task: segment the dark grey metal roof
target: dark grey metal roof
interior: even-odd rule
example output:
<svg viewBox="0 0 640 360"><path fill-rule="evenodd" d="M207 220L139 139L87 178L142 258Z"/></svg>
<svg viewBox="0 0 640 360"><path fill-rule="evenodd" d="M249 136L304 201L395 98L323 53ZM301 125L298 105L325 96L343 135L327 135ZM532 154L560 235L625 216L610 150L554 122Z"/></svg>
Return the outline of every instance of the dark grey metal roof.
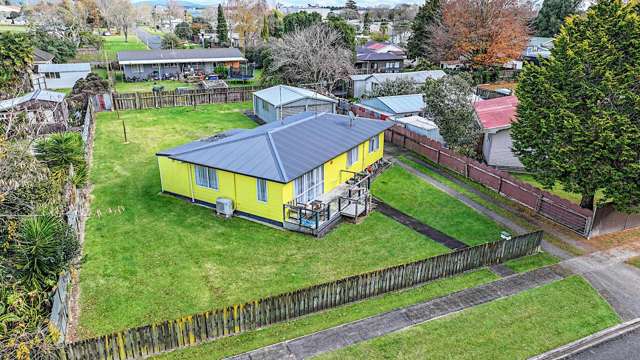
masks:
<svg viewBox="0 0 640 360"><path fill-rule="evenodd" d="M204 49L160 49L150 50L122 51L117 53L117 58L119 62L152 63L155 61L185 61L189 60L194 61L208 59L215 60L224 59L228 61L228 59L245 60L242 55L239 49L235 48L206 48Z"/></svg>
<svg viewBox="0 0 640 360"><path fill-rule="evenodd" d="M54 55L38 48L34 48L33 54L34 60L35 61L45 61L43 62L51 61L54 57Z"/></svg>
<svg viewBox="0 0 640 360"><path fill-rule="evenodd" d="M212 141L200 140L174 148L159 152L158 156L167 156L173 159L279 182L286 183L319 166L394 125L392 122L355 118L350 126L349 117L335 114L306 112L285 118L283 123L275 122Z"/></svg>

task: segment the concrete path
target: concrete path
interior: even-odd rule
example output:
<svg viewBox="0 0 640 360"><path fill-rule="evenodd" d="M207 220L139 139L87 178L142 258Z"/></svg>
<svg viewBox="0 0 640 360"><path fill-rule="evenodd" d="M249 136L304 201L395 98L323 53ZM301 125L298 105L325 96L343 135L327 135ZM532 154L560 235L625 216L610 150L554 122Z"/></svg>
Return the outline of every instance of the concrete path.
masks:
<svg viewBox="0 0 640 360"><path fill-rule="evenodd" d="M584 276L591 284L612 306L624 321L640 317L640 269L628 265L623 263L629 259L640 255L640 245L630 245L616 248L605 251L601 251L567 260L560 263L562 267L574 273Z"/></svg>
<svg viewBox="0 0 640 360"><path fill-rule="evenodd" d="M473 288L464 290L436 299L325 330L295 339L283 342L232 357L229 359L242 360L271 359L306 359L327 352L335 350L419 324L475 306L516 294L520 292L562 279L568 274L558 267L547 267L524 273L515 275Z"/></svg>
<svg viewBox="0 0 640 360"><path fill-rule="evenodd" d="M378 199L375 199L376 210L402 224L449 248L454 250L468 247L466 244L410 216L398 210Z"/></svg>

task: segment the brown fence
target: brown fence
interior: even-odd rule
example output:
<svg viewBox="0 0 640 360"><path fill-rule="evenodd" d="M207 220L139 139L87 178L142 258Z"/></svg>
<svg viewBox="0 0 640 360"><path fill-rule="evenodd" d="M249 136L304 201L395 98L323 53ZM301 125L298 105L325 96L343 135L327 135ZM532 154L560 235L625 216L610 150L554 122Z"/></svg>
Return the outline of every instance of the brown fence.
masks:
<svg viewBox="0 0 640 360"><path fill-rule="evenodd" d="M61 352L61 358L70 360L83 359L109 359L118 360L138 358L196 344L226 336L238 334L352 302L365 299L396 290L408 288L433 280L457 274L473 269L536 253L539 249L543 232L535 232L510 239L484 244L410 263L358 275L302 289L295 291L199 314L130 329L104 336L80 341L67 345Z"/></svg>
<svg viewBox="0 0 640 360"><path fill-rule="evenodd" d="M396 126L386 131L385 138L386 140L411 150L427 158L432 161L474 181L480 183L506 197L517 202L557 223L566 227L585 237L589 236L593 217L593 211L582 208L578 205L517 179L506 172L498 170L456 153L443 147L439 142L412 132L404 128Z"/></svg>
<svg viewBox="0 0 640 360"><path fill-rule="evenodd" d="M249 86L243 87L224 89L215 89L205 90L197 89L165 91L159 92L112 93L112 97L113 105L116 110L127 110L187 106L193 106L218 103L241 102L251 100L253 92L262 89L258 87Z"/></svg>

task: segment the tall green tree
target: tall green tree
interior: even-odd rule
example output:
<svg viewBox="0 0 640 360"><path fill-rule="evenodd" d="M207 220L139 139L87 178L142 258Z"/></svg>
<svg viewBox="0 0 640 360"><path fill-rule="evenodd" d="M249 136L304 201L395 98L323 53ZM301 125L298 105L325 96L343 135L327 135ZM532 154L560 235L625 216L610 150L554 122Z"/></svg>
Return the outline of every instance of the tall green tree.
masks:
<svg viewBox="0 0 640 360"><path fill-rule="evenodd" d="M544 0L541 8L533 23L537 36L546 37L553 37L558 33L566 18L577 13L581 2L581 0Z"/></svg>
<svg viewBox="0 0 640 360"><path fill-rule="evenodd" d="M223 10L222 4L218 4L217 15L217 23L216 30L218 39L218 43L221 45L227 44L229 42L228 31L228 27L226 19Z"/></svg>
<svg viewBox="0 0 640 360"><path fill-rule="evenodd" d="M329 19L328 25L339 33L342 40L342 45L347 48L355 50L355 46L356 42L355 37L356 32L354 27L348 24L343 18L337 17L333 17Z"/></svg>
<svg viewBox="0 0 640 360"><path fill-rule="evenodd" d="M269 33L271 37L277 38L281 38L284 33L284 26L283 19L284 15L278 10L273 10L268 16L269 29Z"/></svg>
<svg viewBox="0 0 640 360"><path fill-rule="evenodd" d="M24 82L28 80L28 76L33 60L33 50L30 39L26 34L10 32L0 32L0 94L10 94L25 86ZM2 99L3 95L0 95L0 99Z"/></svg>
<svg viewBox="0 0 640 360"><path fill-rule="evenodd" d="M175 35L180 38L186 40L190 40L193 35L192 29L190 24L186 22L182 22L178 24L177 24L174 31Z"/></svg>
<svg viewBox="0 0 640 360"><path fill-rule="evenodd" d="M636 1L625 3L620 0L601 0L583 15L569 18L556 38L550 57L539 65L530 64L522 71L517 90L519 104L517 112L518 120L513 126L512 133L515 152L528 170L533 172L538 180L548 188L559 182L565 190L582 194L581 207L592 208L594 204L594 194L599 190L603 191L605 199L613 202L620 211L640 212L640 105L640 45L640 4Z"/></svg>
<svg viewBox="0 0 640 360"><path fill-rule="evenodd" d="M371 20L371 16L369 11L368 11L364 14L363 23L363 28L362 32L364 35L368 35L370 33L370 29L372 21Z"/></svg>
<svg viewBox="0 0 640 360"><path fill-rule="evenodd" d="M428 44L432 34L432 26L438 21L440 14L440 0L426 0L424 4L420 6L415 18L411 24L411 29L412 33L407 42L408 56L413 59L423 58L427 56L428 52Z"/></svg>
<svg viewBox="0 0 640 360"><path fill-rule="evenodd" d="M425 112L438 126L440 133L448 147L468 157L477 158L477 147L480 137L480 128L475 116L475 112L471 100L471 95L474 89L470 75L464 73L459 75L450 75L437 80L429 80L423 87L426 108Z"/></svg>
<svg viewBox="0 0 640 360"><path fill-rule="evenodd" d="M269 33L269 27L268 16L264 16L263 19L263 25L261 31L261 37L263 41L268 42L270 34Z"/></svg>
<svg viewBox="0 0 640 360"><path fill-rule="evenodd" d="M284 34L289 33L307 28L311 26L322 22L322 17L319 13L315 12L311 12L301 11L302 12L293 13L286 15L283 20L284 26Z"/></svg>

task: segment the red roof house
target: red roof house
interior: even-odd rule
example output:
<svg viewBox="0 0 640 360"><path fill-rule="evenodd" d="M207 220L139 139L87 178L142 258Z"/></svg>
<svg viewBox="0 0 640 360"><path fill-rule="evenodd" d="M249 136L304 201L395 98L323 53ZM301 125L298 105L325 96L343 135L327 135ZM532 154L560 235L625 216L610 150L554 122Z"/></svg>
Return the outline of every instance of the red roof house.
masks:
<svg viewBox="0 0 640 360"><path fill-rule="evenodd" d="M511 124L515 121L518 102L517 96L507 96L487 100L477 101L474 105L478 121L484 132L483 145L483 156L488 165L494 166L499 168L514 169L522 169L523 165L512 151L512 141L510 133Z"/></svg>

